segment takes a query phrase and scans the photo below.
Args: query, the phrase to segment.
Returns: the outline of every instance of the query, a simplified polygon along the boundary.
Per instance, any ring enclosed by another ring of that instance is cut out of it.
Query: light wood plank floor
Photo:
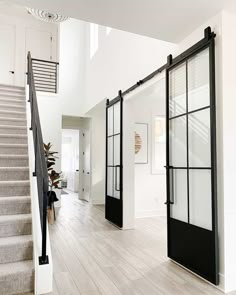
[[[137,219],[135,230],[121,231],[107,222],[104,218],[104,206],[92,206],[85,202],[79,201],[74,194],[62,195],[62,205],[57,214],[57,222],[50,227],[50,231],[54,266],[54,291],[51,295],[157,295],[210,295],[223,295],[217,289],[178,266],[166,257],[166,223],[165,218],[155,218]]]

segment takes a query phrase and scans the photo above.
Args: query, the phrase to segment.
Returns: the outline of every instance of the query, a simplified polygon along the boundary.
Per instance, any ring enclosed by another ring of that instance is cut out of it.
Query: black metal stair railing
[[[47,222],[48,190],[48,174],[47,167],[44,150],[43,140],[40,121],[39,113],[38,108],[36,91],[34,75],[31,55],[29,51],[27,58],[28,60],[28,77],[27,82],[29,86],[29,101],[31,109],[31,128],[33,135],[34,148],[35,160],[35,169],[33,175],[37,178],[38,196],[39,208],[41,225],[42,235],[42,250],[41,255],[39,258],[39,264],[48,264],[47,247]]]
[[[33,69],[35,87],[36,91],[38,91],[50,93],[57,93],[58,89],[58,67],[59,63],[57,62],[50,61],[33,58],[31,59],[32,63],[32,71]]]

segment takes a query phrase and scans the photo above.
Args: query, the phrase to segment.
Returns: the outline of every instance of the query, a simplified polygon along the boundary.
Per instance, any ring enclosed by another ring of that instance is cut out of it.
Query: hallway
[[[157,295],[161,294],[166,295],[185,295],[189,294],[194,295],[223,294],[212,286],[169,261],[166,257],[166,227],[164,218],[152,218],[138,219],[136,223],[136,230],[121,231],[110,224],[104,219],[104,210],[103,206],[92,206],[85,202],[78,201],[76,193],[75,194],[62,195],[62,205],[57,214],[57,219],[55,224],[50,226],[50,230],[54,267],[54,291],[50,295],[118,295],[122,294],[127,295]]]

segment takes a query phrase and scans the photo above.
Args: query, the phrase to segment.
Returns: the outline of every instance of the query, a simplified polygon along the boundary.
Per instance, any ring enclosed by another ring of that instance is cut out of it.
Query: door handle
[[[13,74],[16,72],[12,71],[8,71]]]
[[[118,187],[117,179],[118,173],[117,172],[117,168],[121,168],[119,167],[121,166],[117,165],[115,167],[115,189],[116,191],[120,191],[120,187]]]
[[[165,203],[163,204],[169,205],[173,205],[174,203],[174,170],[173,168],[175,167],[171,166],[164,166],[167,170],[167,177],[170,177],[170,169],[171,171],[171,185],[170,194],[172,198],[170,200],[170,196],[167,195],[167,199]]]

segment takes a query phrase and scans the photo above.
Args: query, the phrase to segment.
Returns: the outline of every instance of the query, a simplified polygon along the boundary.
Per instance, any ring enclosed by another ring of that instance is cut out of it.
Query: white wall
[[[106,137],[105,130],[106,132],[105,120],[105,100],[92,109],[87,114],[91,119],[91,204],[105,204],[105,145]]]
[[[162,74],[162,79],[155,82],[155,84],[148,87],[133,95],[130,103],[132,106],[134,123],[144,123],[148,124],[148,164],[135,164],[135,216],[139,217],[162,216],[166,216],[166,207],[164,203],[166,199],[166,184],[165,169],[157,174],[152,173],[152,160],[153,155],[152,153],[154,136],[152,126],[153,128],[153,120],[155,116],[161,116],[165,117],[165,80]],[[165,155],[161,155],[164,157],[163,161],[165,162]]]
[[[87,111],[106,98],[112,99],[112,98],[117,96],[119,89],[124,90],[126,89],[155,70],[166,62],[166,56],[175,50],[175,44],[165,42],[150,38],[126,32],[113,29],[108,36],[106,33],[106,28],[99,25],[99,45],[98,50],[91,60],[89,57],[89,40],[87,40],[87,55],[86,76],[85,111]],[[89,37],[89,28],[87,24],[87,34]]]
[[[15,70],[15,78],[14,85],[21,86],[25,86],[27,50],[26,45],[26,32],[28,28],[50,32],[54,38],[53,45],[53,58],[57,61],[57,44],[58,26],[54,24],[43,22],[36,19],[32,16],[27,13],[25,7],[12,6],[8,4],[6,8],[3,3],[0,7],[0,25],[5,24],[12,25],[15,29],[16,42],[15,43]]]
[[[62,109],[63,115],[72,116],[79,116],[83,114],[84,93],[85,69],[85,27],[85,23],[74,19],[70,19],[60,24],[60,54],[59,63],[60,61],[59,70],[59,95],[62,100]]]
[[[59,159],[56,160],[56,164],[54,167],[57,172],[61,172],[61,129],[62,121],[61,123],[62,118],[61,113],[62,112],[61,105],[61,100],[58,96],[48,95],[49,96],[43,95],[38,95],[38,105],[40,117],[43,139],[45,143],[51,142],[53,146],[52,145],[52,150],[58,152]],[[57,189],[57,194],[60,198],[61,191]],[[55,202],[55,206],[60,206],[60,201],[56,203]]]
[[[234,94],[236,90],[235,77],[235,69],[236,63],[235,59],[236,43],[234,36],[236,32],[236,9],[232,11],[223,11],[222,32],[222,69],[221,67],[222,72],[223,84],[222,103],[219,107],[221,108],[221,114],[223,118],[222,133],[223,149],[222,147],[223,157],[223,164],[219,169],[222,176],[224,201],[219,206],[220,213],[224,209],[224,232],[225,272],[225,290],[228,291],[236,290],[236,255],[235,251],[236,247],[236,236],[235,232],[236,224],[236,209],[235,188],[236,170],[235,172],[236,154],[236,140],[235,136],[236,118],[235,114],[236,104]]]

